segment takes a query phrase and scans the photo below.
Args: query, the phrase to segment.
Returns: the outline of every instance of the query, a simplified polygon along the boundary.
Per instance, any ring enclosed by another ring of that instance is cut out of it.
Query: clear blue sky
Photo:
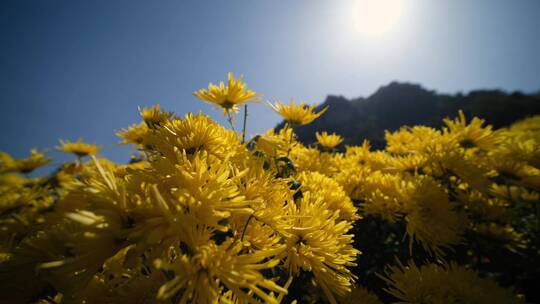
[[[427,88],[448,93],[483,88],[494,88],[531,92],[540,90],[540,0],[500,0],[404,1],[400,20],[392,30],[378,37],[365,37],[355,32],[350,21],[351,1],[283,0],[204,1],[62,0],[1,0],[0,5],[0,148],[22,158],[33,147],[53,149],[60,138],[74,140],[80,137],[104,146],[103,154],[117,161],[128,160],[128,150],[118,147],[115,131],[139,121],[137,107],[156,104],[180,114],[202,111],[223,122],[221,112],[195,99],[191,92],[225,78],[228,71],[243,75],[249,86],[269,99],[287,100],[292,97],[320,104],[329,93],[349,97],[368,96],[380,86],[395,80],[419,83]],[[265,106],[252,106],[249,133],[261,132],[275,125],[280,119]],[[57,152],[51,151],[50,156],[62,158]]]

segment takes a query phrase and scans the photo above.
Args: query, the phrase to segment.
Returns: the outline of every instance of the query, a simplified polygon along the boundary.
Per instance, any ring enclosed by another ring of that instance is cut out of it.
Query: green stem
[[[244,115],[243,126],[242,135],[242,139],[241,143],[243,144],[245,142],[246,128],[247,119],[248,113],[248,107],[246,103],[244,106]]]
[[[251,220],[254,216],[255,215],[251,214],[250,215],[244,227],[243,228],[242,234],[241,237],[241,241],[243,241],[245,233],[249,224]]]
[[[232,115],[230,111],[227,111],[227,119],[230,125],[232,130],[236,133],[236,131],[234,125],[234,121]]]
[[[289,140],[288,148],[287,153],[287,157],[289,157],[291,151],[291,147],[293,139],[294,129],[291,124],[290,129],[291,127],[291,132]]]

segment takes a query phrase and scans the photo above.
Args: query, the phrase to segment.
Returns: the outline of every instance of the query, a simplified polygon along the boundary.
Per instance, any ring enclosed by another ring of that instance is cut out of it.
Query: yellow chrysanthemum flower
[[[493,131],[477,118],[467,123],[462,112],[457,120],[446,120],[447,127],[442,130],[424,126],[406,127],[386,134],[387,148],[372,152],[368,142],[340,153],[331,150],[342,143],[342,137],[324,132],[315,134],[322,148],[303,145],[294,133],[294,127],[306,124],[321,116],[328,108],[315,113],[315,106],[277,103],[271,107],[288,122],[279,132],[272,130],[245,143],[235,132],[232,114],[238,105],[254,100],[257,95],[229,73],[229,82],[198,91],[194,95],[223,109],[233,130],[228,130],[205,115],[190,113],[181,118],[156,106],[140,110],[143,122],[118,132],[125,142],[134,144],[142,156],[126,165],[95,157],[100,148],[81,142],[62,142],[58,149],[79,156],[90,156],[91,161],[60,164],[55,172],[36,178],[23,175],[50,161],[36,149],[28,159],[17,160],[0,151],[0,281],[6,286],[0,294],[0,303],[44,303],[48,301],[75,303],[153,303],[166,301],[223,304],[290,302],[300,296],[302,302],[379,303],[378,299],[363,288],[354,286],[355,276],[384,265],[379,264],[356,268],[357,246],[364,251],[379,249],[354,237],[353,232],[382,237],[390,252],[403,252],[397,237],[404,228],[411,247],[416,241],[434,259],[453,249],[482,264],[498,265],[489,253],[492,245],[526,254],[535,248],[531,236],[536,230],[535,208],[540,196],[540,116],[524,120],[504,129]],[[398,264],[385,278],[396,301],[431,303],[478,302],[482,303],[517,302],[513,293],[481,278],[475,273],[453,264],[417,266]],[[383,234],[370,231],[380,227]],[[303,279],[291,285],[296,276]]]
[[[314,195],[321,198],[326,208],[332,211],[339,211],[339,219],[352,221],[357,220],[360,218],[357,214],[357,210],[349,197],[342,188],[335,180],[317,172],[303,172],[299,174],[298,179],[301,185],[301,192],[310,192]]]
[[[414,175],[416,173],[420,173],[424,172],[424,168],[428,162],[428,157],[424,154],[409,154],[405,155],[399,155],[393,158],[392,159],[392,165],[384,170],[386,172],[404,171]]]
[[[228,75],[228,82],[226,86],[223,82],[220,82],[219,86],[210,83],[207,90],[202,89],[193,93],[193,95],[202,100],[216,105],[222,108],[225,114],[231,111],[234,112],[238,112],[238,108],[237,105],[253,101],[260,95],[255,92],[248,89],[246,83],[242,82],[242,76],[235,80],[233,73],[229,72]]]
[[[45,211],[49,209],[54,204],[54,199],[50,190],[44,183],[44,179],[34,178],[26,178],[18,174],[0,174],[0,241],[0,249],[4,242],[15,246],[18,241],[26,237],[43,228],[45,218]]]
[[[276,134],[275,129],[271,129],[264,134],[256,137],[254,140],[257,149],[269,156],[277,158],[278,157],[287,155],[287,152],[291,150],[294,145],[296,145],[292,128],[283,128]]]
[[[505,248],[515,253],[518,249],[524,249],[527,245],[523,238],[523,234],[517,232],[512,226],[508,225],[501,225],[491,222],[493,223],[483,223],[476,225],[473,230],[480,235],[492,239],[496,241],[501,241],[505,244]]]
[[[228,240],[218,246],[213,242],[199,246],[195,250],[190,256],[184,254],[174,258],[170,262],[162,259],[155,260],[155,268],[173,271],[176,276],[160,288],[157,295],[158,299],[163,300],[168,299],[181,291],[179,304],[188,302],[207,304],[216,303],[223,289],[229,290],[241,301],[247,303],[261,303],[257,298],[261,299],[266,303],[278,304],[278,299],[265,290],[271,291],[281,294],[286,294],[287,290],[281,287],[271,280],[267,279],[261,274],[260,270],[274,267],[280,262],[274,256],[284,249],[280,248],[269,250],[261,250],[254,253],[241,254],[242,245],[239,241],[234,244],[232,240]]]
[[[339,183],[343,188],[347,194],[352,199],[362,201],[366,199],[364,185],[366,181],[371,175],[372,172],[370,168],[366,166],[354,165],[350,165],[349,167],[345,167],[338,173],[334,177],[335,181]]]
[[[352,292],[341,298],[339,303],[346,304],[380,304],[382,303],[377,296],[372,293],[364,287],[357,284],[352,290]]]
[[[386,291],[405,303],[427,303],[431,304],[450,303],[523,303],[519,296],[514,294],[513,289],[500,287],[495,281],[479,277],[478,273],[459,265],[452,263],[440,266],[436,264],[429,264],[419,267],[412,262],[405,266],[398,261],[398,265],[390,267],[386,272],[386,277],[380,277],[390,285]]]
[[[241,177],[238,181],[239,193],[244,196],[246,201],[250,202],[250,206],[255,212],[249,215],[254,217],[254,221],[246,227],[247,216],[243,215],[230,217],[231,224],[236,225],[240,233],[245,232],[247,240],[254,245],[250,238],[255,238],[260,239],[263,235],[256,235],[252,228],[256,228],[253,222],[262,223],[268,226],[260,227],[259,232],[265,233],[270,233],[274,230],[265,230],[265,228],[282,226],[286,224],[287,216],[284,207],[284,202],[293,200],[293,191],[289,189],[289,186],[286,179],[274,179],[275,170],[264,169],[262,160],[246,162],[246,168],[250,168],[248,172]],[[265,242],[270,241],[269,237]]]
[[[53,159],[45,157],[44,153],[32,148],[30,157],[23,159],[17,159],[13,165],[13,171],[17,171],[23,173],[29,173],[40,167],[41,167],[49,163]]]
[[[364,171],[359,172],[364,174],[368,173],[367,177],[361,181],[362,183],[356,185],[357,191],[357,195],[355,198],[366,202],[364,203],[361,209],[363,214],[368,215],[376,215],[392,223],[396,222],[401,216],[403,211],[403,203],[401,200],[402,195],[401,182],[401,178],[399,175],[383,173],[380,171],[376,171],[371,173]]]
[[[98,146],[93,144],[84,143],[81,138],[75,142],[66,141],[60,140],[60,146],[56,147],[59,151],[70,153],[74,154],[79,157],[82,157],[90,155],[96,155],[102,148]]]
[[[315,104],[308,106],[302,102],[297,106],[294,104],[294,100],[292,98],[288,106],[278,101],[274,104],[268,103],[272,109],[280,115],[289,123],[294,126],[305,125],[310,123],[325,113],[329,109],[326,107],[318,113],[314,113]]]
[[[287,248],[284,254],[285,261],[284,265],[291,275],[297,275],[301,269],[312,272],[317,283],[322,289],[329,301],[333,304],[337,303],[334,295],[343,296],[351,290],[352,284],[356,278],[347,267],[356,265],[355,261],[360,252],[353,247],[353,235],[348,233],[352,226],[351,222],[338,220],[339,212],[326,209],[323,200],[307,191],[297,204],[288,204],[293,221],[292,227],[287,230]]]
[[[386,151],[397,154],[407,154],[425,152],[433,149],[432,147],[442,143],[442,135],[440,131],[430,127],[422,126],[416,126],[412,127],[403,127],[396,131],[395,132],[385,131],[385,137],[387,144]]]
[[[464,113],[460,109],[459,113],[459,117],[454,120],[447,118],[443,120],[449,129],[444,130],[455,137],[461,147],[466,149],[479,148],[485,150],[493,148],[501,139],[498,134],[493,132],[491,126],[483,126],[485,121],[476,117],[474,117],[468,125]]]
[[[328,176],[333,176],[335,173],[340,171],[339,165],[340,155],[326,152],[322,152],[316,148],[312,147],[309,148],[302,145],[296,145],[291,148],[290,156],[293,161],[295,168],[298,172],[307,171],[315,171]]]
[[[159,158],[163,158],[171,160],[181,159],[184,152],[187,156],[192,156],[198,152],[204,151],[220,159],[224,159],[237,153],[241,147],[239,141],[234,132],[227,130],[220,125],[210,119],[208,116],[200,114],[196,115],[190,113],[185,115],[184,119],[175,119],[168,121],[161,127],[155,129],[143,135],[141,141],[145,150],[151,155],[155,154]]]
[[[149,129],[146,123],[142,122],[139,124],[133,124],[128,127],[116,132],[117,135],[123,139],[122,144],[132,144],[139,145],[143,142],[143,137],[148,133]]]
[[[101,271],[94,276],[87,286],[78,290],[68,301],[72,303],[125,303],[142,304],[155,303],[156,294],[160,286],[166,283],[166,275],[160,271],[151,271],[148,266],[144,265],[140,258],[132,259],[136,251],[136,245],[131,245],[122,249],[112,257],[107,260],[104,264]],[[49,301],[43,304],[51,303]]]
[[[15,161],[11,156],[11,155],[5,152],[0,151],[0,174],[7,173],[13,171],[15,167]]]
[[[175,116],[172,112],[168,112],[162,111],[159,105],[156,105],[150,108],[144,108],[140,110],[140,114],[146,124],[150,129],[155,129],[156,127],[163,126],[167,122],[175,117]]]
[[[502,155],[492,154],[488,161],[497,172],[498,175],[497,179],[509,183],[530,187],[533,189],[540,189],[540,169],[526,164],[528,163],[517,161],[509,157]]]
[[[405,219],[407,223],[407,233],[410,238],[410,247],[412,251],[412,243],[416,240],[420,242],[424,249],[438,256],[443,255],[442,248],[447,248],[459,244],[462,240],[462,234],[467,226],[466,218],[463,214],[455,211],[450,203],[447,195],[444,191],[433,179],[424,177],[418,178],[411,182],[404,183],[403,188],[404,211],[406,214]]]
[[[176,209],[180,206],[185,208],[202,223],[211,227],[222,228],[219,222],[224,219],[229,217],[232,213],[243,214],[250,214],[254,211],[250,208],[250,202],[245,199],[239,192],[237,182],[247,170],[240,172],[233,172],[228,163],[213,159],[204,154],[197,154],[192,161],[185,159],[183,166],[177,166],[177,171],[169,178],[175,187],[169,190],[176,204],[171,206],[171,209]]]
[[[540,193],[520,187],[508,185],[504,185],[492,184],[490,192],[498,198],[511,201],[520,201],[520,200],[528,202],[538,202],[540,199]]]
[[[442,166],[443,170],[442,174],[450,172],[454,175],[459,178],[460,182],[466,184],[466,186],[482,192],[487,192],[488,189],[491,183],[489,177],[495,172],[490,172],[487,168],[477,161],[470,160],[463,157],[458,154],[450,153],[439,162]]]
[[[491,195],[497,195],[494,191],[489,196],[473,190],[474,191],[460,191],[458,195],[458,200],[462,203],[464,208],[471,214],[484,220],[504,222],[508,221],[510,216],[509,210],[507,208],[508,202],[504,199],[496,197],[492,198]],[[498,189],[503,191],[504,196],[508,195],[506,189]],[[495,183],[492,188],[496,187]]]
[[[332,150],[342,142],[343,142],[343,138],[340,136],[334,133],[335,134],[329,134],[326,132],[321,132],[323,133],[316,132],[316,138],[319,144],[325,148],[329,150]]]

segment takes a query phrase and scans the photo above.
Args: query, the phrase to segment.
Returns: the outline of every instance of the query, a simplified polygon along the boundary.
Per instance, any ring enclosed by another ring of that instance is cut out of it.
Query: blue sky
[[[195,1],[52,0],[48,1],[2,0],[0,4],[0,129],[0,149],[21,157],[27,155],[31,147],[49,148],[51,157],[63,158],[53,150],[59,139],[75,140],[80,137],[86,141],[103,145],[103,155],[118,161],[127,161],[129,150],[118,146],[115,131],[139,121],[137,107],[159,103],[164,108],[180,114],[201,111],[224,123],[221,112],[193,97],[191,92],[224,79],[228,71],[243,75],[249,86],[271,100],[280,99],[286,101],[291,97],[309,102],[323,102],[328,93],[349,97],[368,96],[380,86],[395,80],[419,83],[427,88],[447,93],[484,88],[495,88],[531,92],[540,90],[540,0],[458,0],[446,1],[404,0],[401,17],[390,31],[377,37],[365,37],[355,32],[350,19],[354,1],[287,0]],[[249,135],[272,128],[280,118],[263,105],[253,105],[249,125]]]

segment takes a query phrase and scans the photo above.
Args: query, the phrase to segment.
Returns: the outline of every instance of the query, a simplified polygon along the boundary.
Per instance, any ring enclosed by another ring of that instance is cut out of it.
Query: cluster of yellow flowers
[[[128,164],[117,164],[97,156],[99,147],[81,142],[62,142],[58,149],[76,155],[76,161],[61,165],[57,171],[43,177],[32,177],[29,173],[51,161],[35,149],[28,159],[14,159],[6,153],[0,153],[0,303],[281,303],[292,300],[289,291],[301,277],[308,277],[317,301],[352,303],[379,303],[376,296],[357,284],[353,268],[362,263],[360,251],[354,247],[353,225],[367,217],[379,217],[391,223],[405,222],[410,250],[424,250],[439,260],[444,260],[447,250],[464,242],[465,231],[501,239],[514,251],[527,245],[527,239],[513,229],[508,211],[512,204],[538,204],[540,184],[540,117],[529,118],[508,128],[494,131],[477,118],[468,123],[462,112],[456,120],[445,120],[447,127],[440,130],[419,126],[386,133],[387,149],[372,152],[368,143],[337,152],[343,138],[335,134],[317,133],[318,146],[305,146],[295,138],[294,127],[312,122],[326,111],[315,112],[315,106],[276,103],[271,107],[289,123],[279,131],[273,129],[244,143],[245,129],[239,135],[234,129],[234,115],[237,105],[255,101],[260,95],[248,89],[245,83],[229,74],[228,84],[212,85],[193,94],[224,109],[232,128],[223,127],[202,114],[187,114],[182,118],[156,107],[141,109],[142,122],[117,132],[125,144],[131,144],[141,153]],[[512,291],[453,263],[428,264],[418,268],[415,264],[390,268],[384,277],[391,295],[405,302],[439,303],[479,298],[482,303],[520,300]]]

